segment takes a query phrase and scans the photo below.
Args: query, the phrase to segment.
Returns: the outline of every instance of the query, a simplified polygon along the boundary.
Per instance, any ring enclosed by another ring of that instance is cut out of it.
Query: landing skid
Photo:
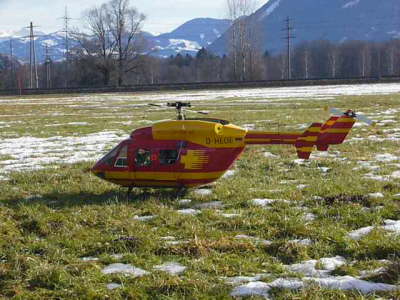
[[[130,198],[131,192],[132,194],[133,187],[128,187],[127,194],[126,193],[127,199],[128,201]]]
[[[176,200],[178,200],[182,197],[186,195],[187,191],[187,188],[185,187],[182,187],[178,188],[176,196]]]
[[[174,194],[170,195],[169,193],[170,197],[175,197],[176,200],[178,200],[185,196],[187,194],[188,190],[186,187],[178,187],[176,190],[175,196],[173,196]],[[130,200],[134,187],[128,187],[126,193],[126,199],[129,200]],[[142,196],[147,194],[149,196],[152,194],[146,189],[148,188],[142,188]]]

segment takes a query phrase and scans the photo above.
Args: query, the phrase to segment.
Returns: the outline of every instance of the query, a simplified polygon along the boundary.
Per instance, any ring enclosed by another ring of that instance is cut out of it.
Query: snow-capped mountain
[[[36,31],[33,33],[36,35],[35,42],[36,58],[39,63],[44,62],[46,55],[46,46],[47,46],[49,55],[52,59],[56,61],[64,59],[65,47],[65,41],[64,36],[58,33],[46,34],[42,32]],[[29,34],[29,30],[25,29],[19,30],[21,31],[9,33],[9,32],[2,35],[0,34],[0,53],[8,55],[10,52],[10,41],[12,38],[13,55],[18,58],[21,62],[28,62],[30,50],[29,45],[29,38],[27,37]],[[72,39],[70,44],[74,45],[75,43]]]
[[[178,54],[178,53],[195,55],[201,47],[207,47],[217,39],[230,27],[230,20],[224,20],[205,18],[194,19],[180,26],[172,32],[155,36],[147,32],[143,32],[143,37],[148,41],[149,47],[149,53],[154,56],[165,57]],[[63,34],[57,33],[46,34],[35,30],[36,39],[35,40],[37,62],[44,62],[46,55],[46,45],[53,60],[57,61],[64,59],[65,49],[65,38]],[[21,62],[29,62],[29,38],[24,38],[29,35],[29,30],[25,28],[17,32],[12,32],[0,31],[0,53],[8,55],[10,52],[10,40],[12,37],[13,49],[13,53]],[[72,39],[70,39],[71,47],[78,44]]]
[[[13,32],[11,31],[0,30],[0,41],[4,39],[6,39],[13,35]]]
[[[166,57],[177,54],[178,53],[195,55],[201,47],[206,47],[213,43],[217,39],[230,27],[230,20],[225,20],[206,18],[198,18],[187,22],[180,26],[172,32],[150,37],[148,39],[150,42],[150,47],[152,50],[152,54],[157,56]]]
[[[283,38],[285,34],[285,20],[288,16],[294,29],[292,33],[295,37],[294,43],[323,39],[335,42],[342,42],[348,40],[359,40],[382,41],[389,40],[393,38],[400,38],[400,0],[384,0],[380,1],[372,0],[303,0],[299,1],[287,0],[270,0],[250,17],[253,24],[262,31],[264,50],[271,52],[281,51],[284,47],[286,42]],[[228,32],[208,47],[215,53],[222,54],[227,53]]]

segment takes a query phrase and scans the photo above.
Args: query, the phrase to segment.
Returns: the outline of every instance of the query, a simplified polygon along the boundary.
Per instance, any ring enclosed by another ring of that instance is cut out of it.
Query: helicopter
[[[328,151],[330,146],[342,144],[358,119],[369,124],[374,124],[370,119],[351,110],[343,112],[336,109],[331,109],[332,116],[326,123],[314,123],[303,132],[276,132],[248,130],[235,125],[226,120],[209,118],[186,118],[185,111],[190,111],[191,104],[186,102],[166,103],[168,108],[175,108],[177,112],[177,120],[162,121],[147,127],[134,130],[128,139],[124,140],[97,162],[91,170],[96,176],[109,182],[128,188],[128,195],[133,188],[151,187],[158,188],[165,187],[183,189],[207,185],[219,179],[233,164],[240,156],[247,145],[293,145],[296,149],[299,159],[309,159],[315,148],[319,151]],[[164,105],[150,104],[148,105],[165,107]],[[208,115],[207,111],[197,113]]]

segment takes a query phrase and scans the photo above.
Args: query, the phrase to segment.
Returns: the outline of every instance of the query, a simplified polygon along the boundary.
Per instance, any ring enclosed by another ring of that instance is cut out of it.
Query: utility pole
[[[26,27],[30,30],[29,40],[30,38],[30,44],[29,42],[30,48],[30,54],[29,58],[30,64],[29,62],[30,81],[29,88],[39,88],[39,80],[37,66],[36,58],[35,39],[36,37],[34,33],[34,28],[38,26],[33,26],[33,22],[30,22],[30,26]]]
[[[46,80],[46,88],[48,88],[48,89],[52,87],[52,73],[51,75],[52,69],[52,64],[53,62],[50,55],[49,50],[48,44],[46,44],[45,47],[45,62]]]
[[[295,38],[294,34],[293,36],[292,34],[292,30],[293,32],[294,28],[291,24],[291,20],[288,16],[287,19],[285,21],[286,25],[284,29],[282,30],[286,31],[286,36],[282,39],[286,40],[287,44],[286,46],[287,48],[287,78],[288,80],[292,79],[292,75],[291,58],[291,40]]]
[[[64,21],[64,27],[62,32],[65,33],[65,87],[68,87],[69,83],[69,22],[73,19],[69,17],[68,12],[68,8],[66,5],[65,9],[65,13],[63,17],[62,18]]]

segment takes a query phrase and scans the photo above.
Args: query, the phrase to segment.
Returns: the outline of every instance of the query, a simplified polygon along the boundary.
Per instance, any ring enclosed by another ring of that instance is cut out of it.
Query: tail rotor
[[[330,108],[329,110],[331,113],[331,114],[339,116],[346,116],[354,118],[369,125],[373,126],[376,124],[375,122],[364,115],[354,112],[356,111],[350,110],[344,112],[338,109],[334,108]]]

